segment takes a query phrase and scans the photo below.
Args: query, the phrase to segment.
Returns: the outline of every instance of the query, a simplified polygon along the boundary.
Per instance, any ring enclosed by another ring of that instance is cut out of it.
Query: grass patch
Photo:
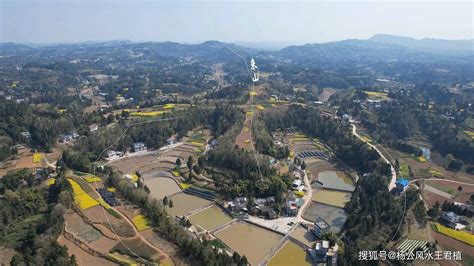
[[[116,218],[120,219],[122,218],[114,209],[110,208],[109,208],[107,209],[106,209],[108,213],[115,217]]]
[[[410,175],[409,166],[406,164],[400,164],[399,172],[400,172],[401,177],[408,179],[410,179]]]
[[[210,241],[209,242],[210,245],[216,248],[225,249],[226,247],[220,240],[216,238],[217,239],[214,239]]]

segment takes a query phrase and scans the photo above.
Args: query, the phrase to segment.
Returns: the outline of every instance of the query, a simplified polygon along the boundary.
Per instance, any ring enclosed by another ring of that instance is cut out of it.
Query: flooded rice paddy
[[[145,182],[146,186],[150,189],[150,194],[153,198],[160,199],[164,198],[165,196],[169,196],[177,193],[181,191],[181,190],[178,185],[173,179],[166,177],[155,177],[157,178],[153,178],[146,180],[145,178]]]
[[[303,248],[297,244],[289,240],[278,252],[270,261],[268,264],[270,266],[279,266],[296,265],[300,266],[307,265],[312,265],[309,257]]]
[[[305,211],[303,218],[308,221],[315,221],[316,218],[321,217],[331,226],[331,230],[336,233],[340,232],[347,218],[347,215],[343,209],[341,208],[327,205],[316,202],[311,202],[309,206]]]
[[[237,222],[226,228],[217,232],[216,235],[219,239],[232,249],[238,253],[246,256],[251,265],[258,265],[263,258],[274,248],[278,245],[282,238],[282,236],[278,234],[251,224],[244,222]]]
[[[211,204],[211,202],[207,200],[194,196],[183,193],[179,193],[170,197],[170,198],[173,202],[173,208],[167,208],[167,210],[172,217],[177,216],[181,216],[186,215],[193,211],[204,207]]]
[[[318,202],[337,207],[343,208],[346,203],[351,200],[351,193],[347,192],[338,191],[323,189],[314,192],[313,195],[312,200]]]
[[[219,207],[214,205],[194,214],[193,214],[187,218],[193,223],[197,225],[208,231],[231,221],[232,217],[230,216],[223,210]]]
[[[318,182],[322,184],[324,188],[339,190],[344,191],[353,192],[355,188],[353,183],[351,179],[345,173],[338,171],[325,171],[318,174]]]

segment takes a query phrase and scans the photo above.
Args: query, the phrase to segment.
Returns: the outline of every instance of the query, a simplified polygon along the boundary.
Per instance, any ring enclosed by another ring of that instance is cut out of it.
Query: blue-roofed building
[[[410,182],[408,181],[410,180],[404,179],[400,179],[396,181],[396,187],[397,191],[404,192],[408,187]]]

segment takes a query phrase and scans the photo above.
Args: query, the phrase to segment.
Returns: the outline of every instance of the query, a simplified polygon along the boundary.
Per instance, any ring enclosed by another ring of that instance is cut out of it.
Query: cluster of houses
[[[307,253],[315,265],[336,265],[337,263],[337,252],[339,248],[337,244],[333,246],[331,246],[329,241],[325,240],[319,240],[315,242],[314,248],[307,249]]]
[[[75,131],[71,131],[71,132],[64,134],[59,135],[59,139],[57,140],[61,143],[67,143],[76,139],[80,137],[80,135]]]
[[[472,232],[472,225],[469,218],[455,214],[454,212],[443,212],[441,216],[440,217],[439,222],[446,226],[458,231],[459,231],[467,229]],[[465,228],[468,227],[469,225],[469,228]]]
[[[236,197],[233,201],[227,202],[226,206],[228,210],[235,213],[242,212],[249,213],[269,219],[273,219],[277,218],[277,214],[274,209],[276,204],[275,197],[259,198],[255,198],[250,201],[245,197]]]

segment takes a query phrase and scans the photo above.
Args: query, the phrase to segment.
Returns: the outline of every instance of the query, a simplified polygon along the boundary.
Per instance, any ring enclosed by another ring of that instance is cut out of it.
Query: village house
[[[90,132],[94,132],[98,130],[98,124],[93,124],[89,126],[89,128]]]
[[[147,146],[142,142],[138,142],[133,144],[133,152],[146,152],[147,150]]]
[[[314,227],[311,230],[314,235],[318,238],[322,238],[320,237],[325,234],[330,232],[330,226],[322,217],[318,217],[314,223]]]
[[[337,261],[337,256],[338,246],[336,243],[334,246],[330,247],[330,245],[329,241],[325,240],[320,240],[315,242],[314,248],[306,250],[309,256],[315,265],[336,265]]]

